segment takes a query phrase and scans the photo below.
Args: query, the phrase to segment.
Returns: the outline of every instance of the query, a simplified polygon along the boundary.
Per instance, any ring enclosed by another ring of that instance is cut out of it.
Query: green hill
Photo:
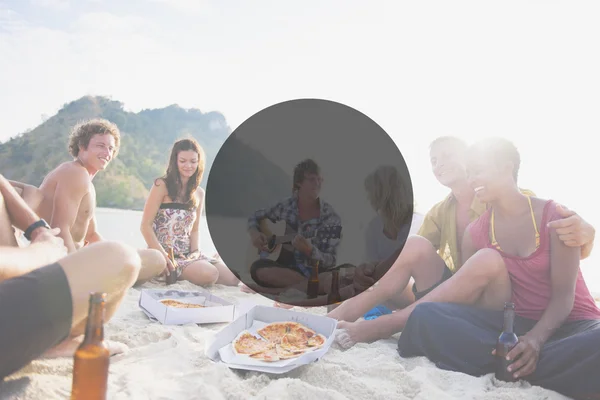
[[[258,209],[273,205],[278,201],[291,195],[291,185],[292,179],[291,175],[287,175],[279,168],[274,166],[264,158],[262,154],[242,142],[236,135],[231,135],[218,152],[215,171],[210,177],[207,186],[206,209],[212,213],[218,210],[216,214],[234,217],[238,216],[247,217]],[[242,201],[228,202],[233,193]],[[233,190],[232,182],[235,182],[235,190]],[[222,203],[229,203],[226,207]],[[239,178],[244,175],[244,179]]]
[[[125,111],[122,103],[103,97],[87,96],[64,105],[59,112],[34,129],[18,135],[0,144],[0,171],[6,178],[39,186],[47,173],[61,163],[72,159],[67,150],[68,136],[73,126],[83,120],[98,117],[107,119],[117,124],[121,131],[122,141],[118,157],[112,161],[107,170],[100,173],[94,178],[97,194],[98,206],[126,209],[142,209],[149,189],[154,179],[164,174],[173,141],[186,136],[192,136],[203,146],[207,157],[206,169],[201,186],[205,188],[215,156],[231,132],[223,114],[216,112],[203,113],[196,109],[184,109],[176,105],[158,109],[149,109],[136,113]],[[281,188],[277,189],[278,184],[288,187],[289,178],[283,172],[255,151],[244,157],[247,161],[251,159],[252,164],[267,171],[273,178],[273,193],[281,193]],[[233,216],[245,209],[243,198],[228,196],[226,200],[212,208],[211,212]],[[248,176],[235,175],[228,177],[231,185],[248,184]],[[268,194],[271,188],[266,188]]]

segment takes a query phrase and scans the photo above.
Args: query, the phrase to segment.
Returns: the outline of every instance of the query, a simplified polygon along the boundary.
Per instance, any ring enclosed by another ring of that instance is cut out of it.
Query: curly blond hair
[[[70,154],[74,157],[78,156],[81,146],[86,150],[92,137],[97,134],[109,134],[113,136],[115,140],[115,148],[113,158],[117,156],[120,145],[120,132],[117,125],[105,119],[97,118],[81,122],[74,126],[70,135],[68,147]]]

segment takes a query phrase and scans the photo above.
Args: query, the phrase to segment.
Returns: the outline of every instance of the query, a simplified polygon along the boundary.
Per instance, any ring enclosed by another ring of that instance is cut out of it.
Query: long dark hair
[[[198,200],[194,195],[202,179],[205,167],[205,155],[203,149],[195,139],[190,138],[182,139],[175,142],[172,148],[168,166],[166,173],[161,179],[165,182],[169,196],[174,203],[178,200],[187,205],[197,206]],[[178,168],[177,160],[178,154],[182,151],[191,151],[198,153],[198,166],[196,171],[190,178],[185,189],[182,198],[179,194],[183,188]]]

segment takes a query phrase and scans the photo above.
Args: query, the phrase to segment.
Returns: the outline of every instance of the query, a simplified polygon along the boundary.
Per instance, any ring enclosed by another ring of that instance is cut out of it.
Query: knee
[[[155,249],[145,249],[138,252],[143,255],[141,256],[142,268],[147,268],[151,270],[156,274],[160,273],[164,270],[166,266],[166,262],[165,258],[161,252]]]
[[[125,244],[119,242],[103,241],[94,244],[93,246],[97,247],[99,253],[104,257],[106,262],[118,267],[118,275],[124,279],[134,279],[138,276],[141,266],[141,260],[139,255],[134,248]]]
[[[268,271],[266,271],[266,268],[255,268],[253,272],[254,272],[254,274],[259,280],[263,281],[267,279],[268,279]]]
[[[203,285],[211,285],[215,283],[219,278],[219,274],[218,270],[215,266],[211,264],[206,262],[199,265],[192,266],[196,269],[193,272],[196,278],[197,283]]]
[[[408,261],[419,262],[427,259],[433,255],[437,254],[435,249],[431,243],[425,238],[417,235],[411,235],[407,240],[403,250],[401,254],[405,255]]]
[[[486,248],[478,251],[474,254],[471,258],[478,268],[478,270],[488,273],[499,274],[506,274],[506,267],[503,259],[499,252],[493,249]]]
[[[219,272],[217,268],[213,265],[211,263],[211,268],[207,270],[207,280],[211,283],[209,284],[213,284],[218,281],[219,276]]]

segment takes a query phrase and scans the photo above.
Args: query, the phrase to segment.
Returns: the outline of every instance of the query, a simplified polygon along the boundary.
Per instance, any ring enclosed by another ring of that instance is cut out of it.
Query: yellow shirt
[[[451,192],[444,200],[434,205],[426,215],[417,235],[424,237],[430,241],[450,270],[455,273],[460,262],[458,257],[459,251],[458,246],[456,220],[456,199]],[[469,210],[469,219],[472,222],[479,218],[487,208],[486,204],[481,202],[475,195]],[[521,189],[522,193],[529,196],[536,196],[532,191],[525,189]]]

